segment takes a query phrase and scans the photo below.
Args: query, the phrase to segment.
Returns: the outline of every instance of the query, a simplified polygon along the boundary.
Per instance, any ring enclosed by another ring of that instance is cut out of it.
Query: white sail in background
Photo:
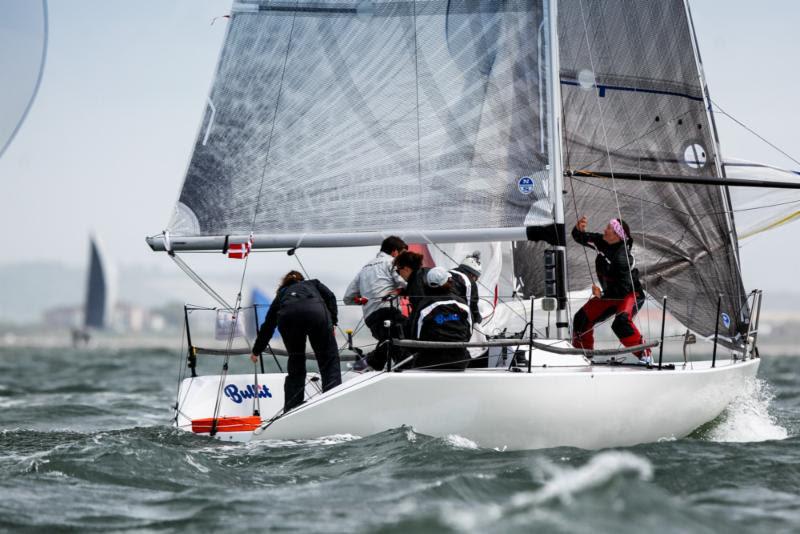
[[[800,190],[761,188],[763,189],[743,188],[731,188],[732,207],[735,214],[737,235],[740,241],[800,219]],[[731,159],[724,162],[725,174],[731,178],[755,179],[769,181],[792,182],[800,181],[800,170],[794,171],[742,160]]]
[[[0,97],[0,158],[8,147],[19,130],[36,96],[41,82],[46,58],[48,29],[46,0],[3,0],[0,4],[0,51],[0,71],[3,81],[2,99]]]

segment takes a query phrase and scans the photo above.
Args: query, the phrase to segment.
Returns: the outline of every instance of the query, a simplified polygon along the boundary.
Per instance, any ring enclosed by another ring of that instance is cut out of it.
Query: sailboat
[[[72,330],[72,341],[75,346],[89,344],[93,332],[106,330],[110,325],[110,317],[113,299],[111,282],[109,278],[110,272],[102,253],[99,241],[96,236],[90,237],[89,260],[85,299],[83,309],[83,327]]]
[[[682,0],[643,2],[633,0],[383,1],[234,1],[224,45],[185,180],[168,229],[146,239],[152,250],[165,252],[237,320],[242,295],[228,303],[183,259],[191,252],[272,249],[298,256],[307,248],[375,246],[390,234],[427,247],[437,262],[450,260],[458,247],[483,247],[492,267],[480,280],[493,305],[491,336],[472,345],[524,355],[503,365],[456,372],[415,370],[399,365],[368,373],[346,373],[341,386],[322,394],[315,374],[309,374],[304,405],[282,414],[283,373],[227,374],[228,360],[249,353],[248,345],[232,335],[224,348],[213,350],[192,341],[187,307],[188,361],[193,375],[182,380],[175,409],[175,426],[227,440],[302,439],[337,434],[368,435],[405,425],[432,436],[459,435],[485,447],[528,449],[559,446],[602,448],[681,438],[717,417],[756,375],[760,291],[746,292],[741,279],[736,228],[729,187],[764,186],[760,181],[726,177],[688,4]],[[579,350],[569,344],[570,318],[593,279],[589,256],[566,237],[580,214],[596,221],[623,216],[632,226],[636,259],[651,309],[660,310],[661,325],[642,346]],[[685,325],[684,354],[664,354],[664,321],[667,315]],[[198,357],[223,354],[225,361],[221,374],[195,377]],[[658,362],[650,366],[627,364],[624,355],[649,346]],[[688,360],[685,347],[699,338],[709,343],[710,358]],[[524,333],[504,337],[504,309],[523,322]],[[420,342],[397,339],[392,343],[413,350]],[[772,187],[797,187],[796,183],[774,181]]]

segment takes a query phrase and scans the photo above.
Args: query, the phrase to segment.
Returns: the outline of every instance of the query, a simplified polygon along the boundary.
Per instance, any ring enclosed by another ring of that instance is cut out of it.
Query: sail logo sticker
[[[726,329],[730,327],[731,321],[730,317],[727,313],[722,313],[721,316],[722,322],[724,326]]]
[[[521,193],[526,195],[532,193],[534,189],[534,183],[533,179],[529,176],[524,176],[518,180],[518,188]]]

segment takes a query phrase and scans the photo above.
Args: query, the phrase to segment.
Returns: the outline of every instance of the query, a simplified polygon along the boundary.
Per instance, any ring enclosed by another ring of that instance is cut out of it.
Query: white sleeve
[[[343,302],[347,305],[356,305],[355,298],[360,296],[360,283],[361,271],[356,276],[350,283],[347,288],[343,297]]]

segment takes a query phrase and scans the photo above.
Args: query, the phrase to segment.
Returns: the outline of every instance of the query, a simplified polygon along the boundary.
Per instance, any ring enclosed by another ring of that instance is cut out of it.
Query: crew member
[[[251,358],[256,363],[259,354],[263,353],[277,326],[288,352],[287,376],[284,385],[284,413],[303,403],[304,399],[306,368],[305,346],[307,336],[319,366],[323,391],[327,391],[341,384],[341,375],[339,354],[334,334],[334,328],[337,323],[337,308],[335,295],[323,284],[316,279],[305,280],[302,274],[296,271],[290,271],[284,277],[270,306],[253,347]]]
[[[390,236],[383,240],[379,254],[364,266],[348,286],[343,299],[346,305],[362,305],[365,323],[372,335],[378,342],[375,350],[368,354],[364,362],[358,362],[353,366],[353,370],[364,370],[367,364],[374,369],[382,369],[386,364],[387,360],[389,332],[383,324],[387,319],[399,329],[403,328],[405,319],[399,308],[391,302],[391,297],[404,288],[406,283],[394,269],[392,264],[393,259],[408,248],[406,243],[398,237]]]
[[[611,219],[602,234],[586,232],[587,218],[583,215],[572,232],[573,239],[581,245],[593,248],[597,251],[595,263],[599,286],[592,284],[593,297],[574,315],[572,344],[577,348],[590,349],[594,347],[593,329],[596,324],[615,315],[611,327],[623,345],[627,347],[643,344],[644,340],[633,321],[635,315],[644,303],[645,296],[640,283],[638,270],[635,266],[635,260],[631,252],[633,241],[628,224],[622,219]],[[651,363],[650,349],[635,353],[642,363]]]
[[[406,297],[412,314],[414,310],[418,309],[420,300],[426,296],[426,289],[425,276],[430,269],[423,267],[424,255],[409,251],[404,251],[393,260],[393,268],[406,283],[406,285],[401,294]]]
[[[428,270],[425,276],[427,295],[420,300],[412,315],[413,337],[418,340],[427,341],[469,342],[472,329],[469,307],[463,298],[454,294],[451,274],[443,268],[435,267]],[[466,348],[426,348],[417,350],[417,355],[414,361],[414,367],[432,370],[464,370],[470,358]]]
[[[451,270],[453,288],[454,293],[464,298],[469,305],[471,314],[471,318],[473,325],[481,324],[482,319],[479,307],[479,293],[477,285],[477,281],[481,275],[482,267],[480,261],[480,251],[475,251],[464,259],[459,266]]]

